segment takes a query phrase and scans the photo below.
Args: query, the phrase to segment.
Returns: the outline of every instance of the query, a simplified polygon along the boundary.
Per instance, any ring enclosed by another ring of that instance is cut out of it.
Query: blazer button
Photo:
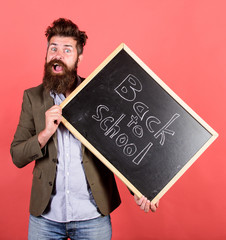
[[[58,163],[58,159],[54,159],[56,158],[52,159],[52,160],[54,163]]]
[[[51,181],[49,182],[49,186],[52,186],[53,185]]]

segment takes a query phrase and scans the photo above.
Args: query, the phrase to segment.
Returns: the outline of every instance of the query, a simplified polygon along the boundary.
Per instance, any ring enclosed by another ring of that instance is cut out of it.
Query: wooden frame
[[[125,51],[147,74],[151,76],[162,89],[179,105],[195,119],[204,129],[210,133],[210,137],[199,149],[173,177],[157,194],[154,198],[150,199],[155,204],[169,189],[184,173],[197,159],[210,145],[217,137],[219,135],[197,114],[180,98],[149,68],[123,43],[122,43],[97,67],[95,71],[90,74],[66,99],[61,105],[64,110],[71,101],[88,86],[93,79],[122,51]],[[91,142],[87,140],[85,136],[78,131],[70,122],[69,120],[63,117],[62,123],[68,128],[75,137],[81,141],[84,146],[85,146],[92,152],[117,176],[127,185],[129,189],[133,192],[139,197],[140,197],[144,194],[128,180],[109,160],[99,151],[96,148]]]

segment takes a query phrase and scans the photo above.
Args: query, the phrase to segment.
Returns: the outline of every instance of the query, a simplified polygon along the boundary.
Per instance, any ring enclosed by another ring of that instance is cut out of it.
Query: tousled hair
[[[63,18],[59,18],[53,22],[51,26],[48,26],[46,30],[45,35],[47,38],[48,44],[53,36],[71,37],[78,42],[76,47],[79,55],[83,53],[83,48],[85,45],[88,38],[88,37],[84,31],[80,31],[77,25],[75,24],[70,20]]]

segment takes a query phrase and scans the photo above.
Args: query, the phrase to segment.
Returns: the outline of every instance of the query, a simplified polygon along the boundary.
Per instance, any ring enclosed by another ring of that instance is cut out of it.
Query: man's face
[[[48,63],[52,60],[57,59],[55,60],[60,60],[67,66],[69,70],[73,70],[72,69],[77,61],[79,62],[81,57],[81,54],[78,58],[78,55],[76,47],[77,41],[75,40],[71,37],[67,37],[53,36],[50,40],[47,52],[46,61]],[[62,74],[63,70],[62,67],[53,66],[52,70],[54,74]]]
[[[47,52],[43,81],[44,86],[47,90],[54,91],[57,93],[63,93],[65,94],[72,91],[76,87],[77,81],[77,66],[83,55],[78,56],[76,47],[77,41],[71,37],[67,37],[53,36],[50,40]]]

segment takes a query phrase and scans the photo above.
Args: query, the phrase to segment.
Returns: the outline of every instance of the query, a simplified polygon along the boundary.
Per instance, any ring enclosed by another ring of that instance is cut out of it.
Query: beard
[[[64,94],[68,91],[72,91],[76,88],[77,84],[77,65],[78,61],[75,62],[74,66],[70,69],[68,68],[66,64],[61,61],[61,60],[54,59],[49,62],[47,63],[48,62],[45,63],[44,70],[43,85],[46,90],[56,92],[54,93],[60,94],[60,93]],[[55,69],[59,68],[63,71],[56,73],[52,70]]]

